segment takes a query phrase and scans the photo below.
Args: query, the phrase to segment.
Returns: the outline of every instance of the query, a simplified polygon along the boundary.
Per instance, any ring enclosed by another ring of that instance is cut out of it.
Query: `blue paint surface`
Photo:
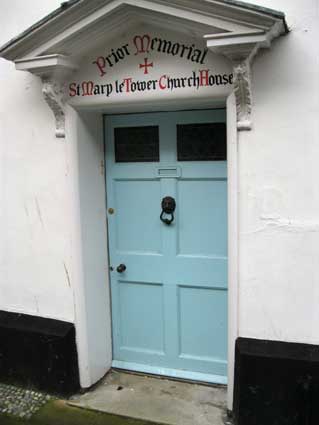
[[[187,377],[198,374],[211,382],[225,382],[227,372],[227,161],[195,161],[177,162],[176,143],[176,125],[215,122],[225,122],[225,110],[207,110],[179,112],[140,114],[110,116],[105,118],[107,206],[115,210],[115,214],[108,214],[110,263],[114,269],[111,274],[113,337],[113,356],[116,364],[133,365],[137,370],[176,371],[176,376]],[[114,157],[114,128],[159,125],[160,149],[160,162],[134,163],[116,163]],[[176,201],[175,221],[169,227],[160,221],[161,201],[164,196],[173,196]],[[115,268],[122,263],[127,267],[125,273],[118,273]]]

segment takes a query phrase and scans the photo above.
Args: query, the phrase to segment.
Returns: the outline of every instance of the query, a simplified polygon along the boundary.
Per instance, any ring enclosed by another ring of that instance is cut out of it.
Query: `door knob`
[[[116,268],[118,269],[116,269],[118,273],[122,273],[126,270],[126,266],[125,264],[121,264]]]

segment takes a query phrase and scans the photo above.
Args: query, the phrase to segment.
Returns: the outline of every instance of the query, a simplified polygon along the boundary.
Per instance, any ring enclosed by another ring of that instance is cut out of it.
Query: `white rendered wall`
[[[111,340],[109,300],[105,200],[104,159],[102,114],[78,114],[69,107],[67,114],[67,139],[55,138],[54,118],[50,109],[43,99],[41,81],[27,72],[17,72],[12,64],[0,58],[0,144],[1,166],[0,193],[1,234],[0,247],[1,252],[0,273],[0,309],[75,322],[81,382],[82,387],[89,387],[104,375],[111,363]],[[0,22],[3,30],[0,37],[1,45],[59,6],[61,1],[2,1],[0,7]]]
[[[262,50],[255,59],[253,67],[253,131],[239,133],[239,177],[240,185],[239,204],[240,232],[239,255],[240,264],[239,305],[239,336],[295,342],[319,344],[319,319],[319,192],[318,188],[319,176],[319,47],[319,0],[253,0],[259,5],[271,7],[286,13],[291,33],[275,41],[270,50]]]
[[[104,205],[102,197],[103,179],[98,159],[103,158],[99,145],[94,144],[94,131],[98,131],[89,115],[79,117],[74,113],[68,139],[55,139],[53,114],[42,98],[40,80],[27,73],[15,71],[14,65],[0,59],[0,177],[0,309],[22,312],[76,322],[82,385],[86,387],[95,381],[110,363],[110,335],[103,340],[97,325],[99,320],[109,329],[109,316],[103,310],[103,303],[107,303],[108,291],[105,237]],[[253,64],[253,131],[239,133],[239,332],[240,336],[301,342],[318,343],[319,295],[318,249],[319,243],[319,167],[318,92],[318,0],[252,0],[257,4],[281,10],[286,13],[292,32],[274,42],[271,49],[260,52]],[[61,1],[45,0],[19,1],[0,0],[1,45],[58,6]],[[89,147],[83,139],[74,137],[80,129],[91,140]],[[88,168],[84,167],[83,154],[88,160]],[[98,257],[94,257],[92,247],[97,249]],[[95,335],[94,350],[90,339]]]
[[[69,321],[74,321],[72,269],[72,243],[70,231],[70,203],[68,167],[65,140],[56,139],[54,133],[54,119],[52,113],[42,98],[40,80],[28,73],[16,71],[13,64],[0,58],[0,167],[1,171],[0,184],[0,309],[20,312]],[[60,0],[32,0],[32,2],[20,0],[0,0],[0,41],[1,45],[59,6]]]

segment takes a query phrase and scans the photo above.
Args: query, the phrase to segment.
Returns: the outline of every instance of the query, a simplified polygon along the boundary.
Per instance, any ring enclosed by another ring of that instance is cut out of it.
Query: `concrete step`
[[[137,419],[168,425],[221,425],[230,424],[226,414],[226,387],[220,386],[205,385],[160,378],[152,376],[138,375],[115,370],[112,370],[95,388],[82,395],[76,396],[68,401],[70,405]]]

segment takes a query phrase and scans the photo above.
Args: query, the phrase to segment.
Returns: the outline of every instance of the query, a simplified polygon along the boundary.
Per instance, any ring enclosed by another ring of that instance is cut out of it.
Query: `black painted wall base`
[[[66,322],[27,315],[0,311],[0,381],[18,384],[63,395],[69,395],[79,390],[79,375],[77,353],[75,339],[75,329],[73,324]]]
[[[235,374],[234,401],[233,415],[236,425],[319,425],[319,347],[312,345],[259,340],[243,338],[239,338],[236,343]]]

